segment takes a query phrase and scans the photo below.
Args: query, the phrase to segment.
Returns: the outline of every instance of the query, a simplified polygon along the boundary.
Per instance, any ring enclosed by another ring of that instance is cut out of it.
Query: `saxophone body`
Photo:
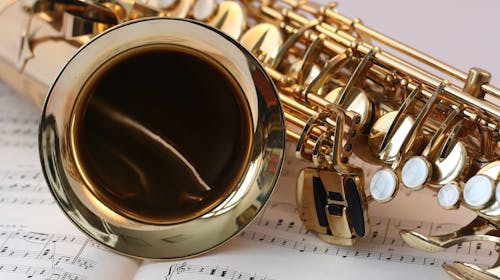
[[[0,78],[41,108],[40,155],[47,182],[63,211],[81,229],[94,239],[121,253],[143,258],[166,259],[190,257],[207,251],[227,241],[248,225],[264,206],[279,176],[286,138],[296,144],[296,157],[312,164],[298,174],[296,188],[298,213],[306,227],[327,242],[349,247],[369,233],[369,203],[388,203],[402,187],[414,190],[429,188],[437,192],[438,204],[446,209],[468,208],[478,216],[456,232],[438,236],[426,236],[411,230],[402,230],[401,235],[409,245],[423,250],[439,251],[465,241],[486,240],[500,245],[500,106],[500,89],[488,83],[492,75],[475,67],[465,73],[365,26],[360,20],[347,18],[335,10],[335,4],[325,5],[302,1],[236,1],[186,0],[149,2],[129,1],[33,0],[26,2],[5,2],[0,8],[0,29],[4,39],[0,44]],[[486,270],[465,263],[444,264],[444,269],[456,279],[498,279],[497,264]],[[364,173],[373,169],[378,170],[369,179]]]

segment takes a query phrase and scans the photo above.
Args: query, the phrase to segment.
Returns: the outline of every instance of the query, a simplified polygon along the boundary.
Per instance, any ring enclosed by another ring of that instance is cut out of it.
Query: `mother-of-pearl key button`
[[[453,183],[452,183],[442,186],[437,195],[438,203],[442,208],[447,209],[452,209],[456,207],[459,201],[460,197],[460,191],[458,185]]]
[[[370,184],[370,189],[371,195],[373,199],[379,202],[386,202],[392,199],[396,190],[397,184],[398,183],[397,178],[393,171],[390,169],[386,168],[377,171],[372,177]]]
[[[196,20],[203,21],[208,21],[215,15],[218,5],[217,1],[215,0],[197,0],[194,5],[193,10],[193,16]]]
[[[402,169],[401,176],[402,181],[405,186],[413,190],[420,189],[426,182],[430,174],[430,165],[425,158],[420,156],[416,156],[410,158],[404,165]]]
[[[494,184],[493,180],[489,177],[485,175],[475,175],[468,180],[464,188],[463,195],[465,203],[469,206],[474,209],[481,209],[485,208],[487,203],[491,200],[494,192]]]

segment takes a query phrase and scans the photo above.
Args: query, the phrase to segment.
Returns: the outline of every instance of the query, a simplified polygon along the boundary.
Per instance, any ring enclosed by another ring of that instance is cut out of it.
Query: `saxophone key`
[[[378,170],[371,179],[369,187],[370,189],[371,198],[378,202],[388,202],[394,198],[397,192],[398,186],[398,180],[396,174],[392,170],[388,168]]]
[[[194,5],[193,8],[193,18],[200,21],[207,22],[211,21],[216,14],[217,11],[219,6],[216,0],[197,0]]]
[[[457,209],[459,206],[461,195],[461,190],[458,184],[454,182],[447,184],[440,188],[437,195],[438,203],[441,207],[448,210],[451,209]]]
[[[466,204],[469,208],[478,210],[483,209],[493,202],[495,191],[495,187],[493,179],[486,175],[480,174],[472,177],[466,182],[463,192],[463,197]]]

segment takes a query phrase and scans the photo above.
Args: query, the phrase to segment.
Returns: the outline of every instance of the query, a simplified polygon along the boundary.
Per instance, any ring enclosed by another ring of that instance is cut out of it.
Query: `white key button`
[[[460,196],[460,191],[458,185],[450,183],[443,186],[439,191],[437,195],[438,200],[438,204],[443,208],[446,209],[450,209],[455,208],[459,200]]]
[[[217,9],[217,1],[213,0],[197,0],[193,8],[193,16],[196,20],[203,21],[208,21],[215,13]]]
[[[403,184],[407,187],[413,190],[419,189],[424,185],[428,178],[430,173],[429,164],[426,159],[420,156],[412,157],[404,164],[401,174]]]
[[[463,194],[465,202],[473,209],[481,209],[485,208],[492,197],[494,192],[494,184],[492,179],[485,175],[475,175],[468,180],[464,188]]]
[[[373,199],[379,202],[386,202],[392,199],[396,190],[397,184],[397,177],[391,169],[386,168],[377,171],[373,176],[370,183],[370,189],[371,195]]]

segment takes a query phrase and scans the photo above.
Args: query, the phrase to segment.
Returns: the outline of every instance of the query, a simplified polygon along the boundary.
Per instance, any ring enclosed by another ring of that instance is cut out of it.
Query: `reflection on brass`
[[[285,137],[297,142],[296,156],[313,164],[299,174],[296,191],[298,211],[306,227],[327,242],[348,246],[369,234],[369,201],[389,202],[396,194],[400,182],[414,190],[428,187],[438,192],[439,205],[447,209],[465,207],[477,214],[477,218],[455,232],[438,236],[427,236],[409,229],[400,232],[409,244],[422,250],[439,251],[463,241],[487,240],[500,245],[500,106],[500,89],[490,84],[490,73],[474,67],[467,73],[409,47],[339,13],[334,5],[321,6],[313,2],[289,0],[263,1],[151,0],[146,3],[132,1],[32,0],[25,3],[8,4],[0,13],[0,74],[2,79],[43,108],[40,141],[40,156],[49,186],[66,215],[80,228],[96,240],[121,253],[144,258],[171,259],[194,256],[215,248],[235,236],[256,217],[271,194],[281,169]],[[472,275],[486,279],[500,278],[498,263],[486,270],[460,263],[445,266],[446,272],[460,280]],[[379,169],[372,180],[366,176],[366,169]],[[406,55],[423,64],[422,68],[404,59]],[[49,86],[54,80],[46,102],[42,104]]]
[[[205,60],[197,51],[149,46],[131,50],[102,66],[80,94],[84,100],[80,106],[76,125],[75,147],[83,176],[88,179],[88,186],[95,195],[112,209],[137,220],[150,223],[174,223],[194,218],[213,208],[229,195],[237,184],[248,159],[250,145],[251,121],[240,89],[229,74],[214,62]],[[224,128],[212,133],[214,129],[222,124]],[[203,125],[193,125],[198,120],[203,120]],[[176,67],[161,67],[161,65],[176,65]],[[137,99],[138,92],[142,98]],[[234,162],[243,163],[237,166]]]
[[[364,183],[363,171],[358,167],[345,163],[342,154],[342,143],[344,139],[353,140],[351,136],[344,137],[344,127],[346,123],[346,117],[344,111],[336,106],[330,106],[331,113],[335,118],[335,130],[331,132],[335,137],[332,144],[331,170],[325,168],[317,170],[311,168],[303,169],[299,174],[297,182],[297,191],[296,195],[299,215],[307,228],[318,233],[320,238],[327,242],[345,246],[353,245],[358,238],[365,237],[369,232],[369,220],[367,214],[367,204],[363,187]],[[305,143],[299,139],[298,148]],[[356,129],[357,125],[350,123],[350,127]]]

